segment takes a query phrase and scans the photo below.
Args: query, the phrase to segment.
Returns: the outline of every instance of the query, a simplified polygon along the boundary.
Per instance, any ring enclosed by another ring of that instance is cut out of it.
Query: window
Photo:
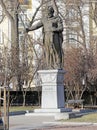
[[[78,36],[77,32],[76,32],[69,30],[68,31],[68,40],[70,44],[76,46],[78,43]]]
[[[2,21],[3,15],[1,5],[0,8],[0,21]]]
[[[4,43],[3,42],[3,33],[1,29],[0,30],[0,44]]]
[[[20,13],[19,16],[19,27],[23,27],[23,25],[27,25],[28,18],[27,17],[27,13],[26,12],[24,13]]]

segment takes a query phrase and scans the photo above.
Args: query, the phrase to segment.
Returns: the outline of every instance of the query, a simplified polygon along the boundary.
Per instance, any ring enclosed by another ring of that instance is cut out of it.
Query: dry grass
[[[64,121],[75,122],[88,122],[97,123],[97,113],[93,113],[91,114],[85,115],[81,117],[77,118],[69,119],[70,120],[66,120]]]
[[[10,112],[17,111],[26,111],[27,110],[32,111],[37,108],[39,108],[39,106],[11,106],[10,108],[9,106],[9,110]],[[2,111],[5,109],[2,107],[1,110]]]

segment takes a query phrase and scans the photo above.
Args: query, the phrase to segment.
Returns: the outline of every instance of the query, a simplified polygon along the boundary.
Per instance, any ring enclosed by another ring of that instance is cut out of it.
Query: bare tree
[[[12,52],[11,57],[12,55],[11,60],[11,62],[12,66],[11,66],[12,68],[11,69],[14,74],[17,78],[18,82],[18,86],[20,81],[18,80],[20,79],[19,76],[19,69],[18,71],[19,65],[19,45],[18,41],[19,43],[18,38],[18,18],[17,14],[18,16],[17,12],[18,6],[19,4],[17,0],[14,1],[10,0],[6,2],[4,1],[6,0],[1,0],[0,2],[1,8],[2,6],[2,11],[3,11],[10,21],[11,25],[10,27],[11,33],[11,54]]]
[[[66,0],[67,1],[63,1],[65,8],[66,8],[65,13],[65,18],[62,14],[64,21],[65,19],[66,33],[66,41],[63,42],[66,44],[66,48],[64,49],[65,53],[65,69],[67,72],[65,76],[66,76],[65,83],[66,81],[66,87],[69,92],[70,96],[74,99],[81,99],[85,90],[88,88],[87,82],[87,78],[88,72],[90,66],[89,65],[89,54],[90,56],[89,49],[89,5],[85,4],[87,3],[80,0],[76,1],[77,0],[72,1]],[[86,26],[85,19],[87,20],[87,24]]]

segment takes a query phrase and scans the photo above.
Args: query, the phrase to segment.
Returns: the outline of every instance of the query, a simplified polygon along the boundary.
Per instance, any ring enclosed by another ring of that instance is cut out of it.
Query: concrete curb
[[[20,115],[25,115],[27,113],[33,113],[33,111],[29,111],[27,110],[25,111],[17,111],[9,112],[9,116],[13,116]],[[4,113],[2,113],[2,116],[4,116]]]
[[[93,125],[97,126],[97,123],[87,122],[43,122],[43,124],[49,124],[60,125],[73,126],[82,126]]]
[[[9,112],[9,116],[19,115],[23,115],[27,112],[25,111],[16,111],[14,112]]]

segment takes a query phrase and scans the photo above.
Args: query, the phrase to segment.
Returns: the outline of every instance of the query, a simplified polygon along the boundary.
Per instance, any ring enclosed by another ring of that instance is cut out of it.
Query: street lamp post
[[[85,79],[83,77],[82,82],[83,87],[85,84]]]

